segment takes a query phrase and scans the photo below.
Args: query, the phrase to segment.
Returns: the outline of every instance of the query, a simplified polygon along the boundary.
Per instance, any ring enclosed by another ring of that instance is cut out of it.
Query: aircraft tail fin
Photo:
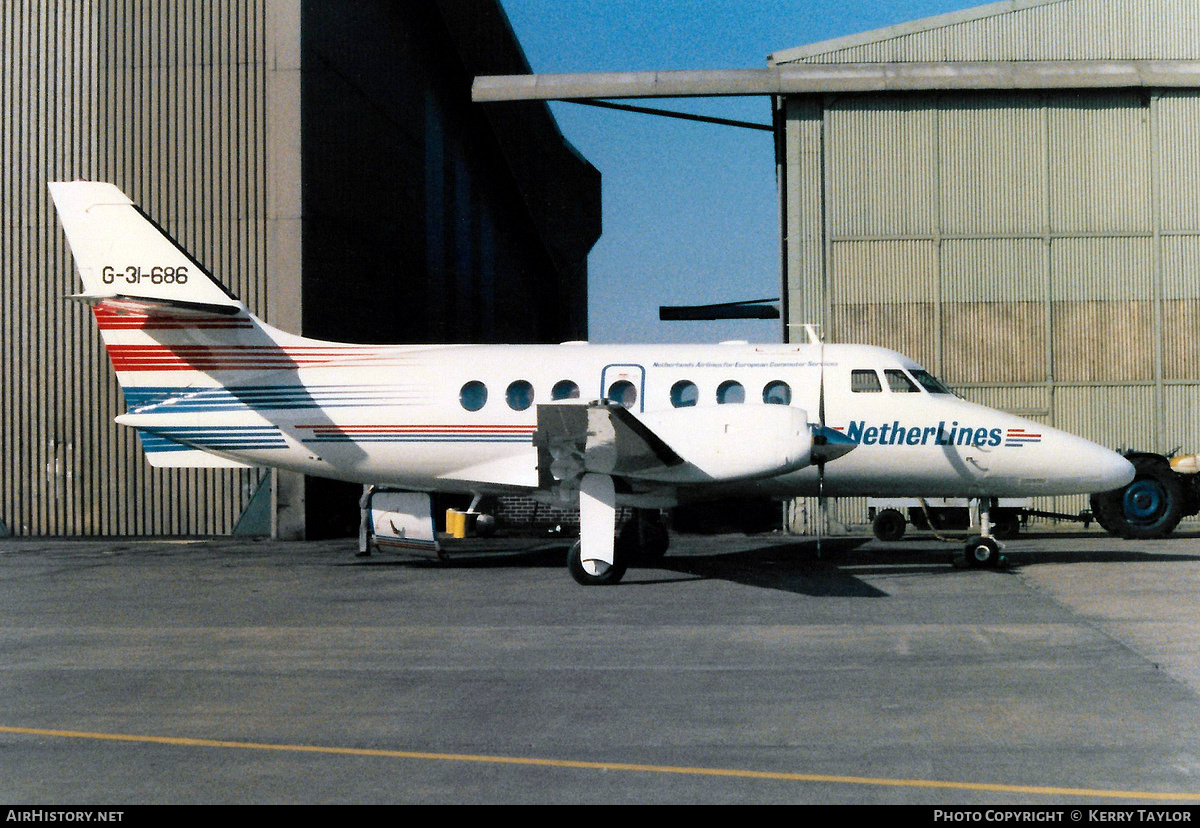
[[[278,410],[315,406],[303,373],[325,369],[325,382],[348,366],[377,363],[395,351],[375,346],[321,341],[285,333],[260,320],[112,183],[78,181],[48,185],[83,283],[83,292],[71,298],[91,306],[103,342],[125,397],[127,411],[117,422],[136,428],[152,465],[181,467],[245,465],[232,456],[244,451],[284,448],[287,444],[275,422]]]
[[[237,389],[260,382],[267,373],[297,368],[296,345],[308,341],[282,333],[258,320],[197,261],[114,185],[102,182],[50,182],[49,188],[85,290],[70,298],[90,306],[131,414],[208,389]],[[233,459],[198,449],[186,429],[168,433],[136,425],[149,463],[156,466],[187,467],[245,466]]]
[[[244,305],[209,274],[200,263],[171,238],[114,185],[103,182],[52,182],[49,187],[84,286],[83,298],[96,301],[110,298],[139,299],[164,305],[183,305],[220,314],[234,314],[246,309]]]

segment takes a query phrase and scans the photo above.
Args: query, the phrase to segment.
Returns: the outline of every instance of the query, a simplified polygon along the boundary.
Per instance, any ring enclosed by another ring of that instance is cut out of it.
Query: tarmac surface
[[[1093,532],[1022,537],[1007,543],[1008,568],[982,571],[950,564],[956,546],[918,535],[889,545],[864,537],[824,541],[777,535],[677,536],[661,565],[631,569],[619,586],[581,588],[565,572],[565,542],[519,538],[451,542],[449,561],[438,562],[383,552],[357,559],[355,540],[295,543],[222,539],[0,539],[0,801],[32,806],[224,803],[905,803],[932,805],[1149,805],[1161,810],[1200,802],[1200,537],[1183,535],[1162,541],[1121,541]]]

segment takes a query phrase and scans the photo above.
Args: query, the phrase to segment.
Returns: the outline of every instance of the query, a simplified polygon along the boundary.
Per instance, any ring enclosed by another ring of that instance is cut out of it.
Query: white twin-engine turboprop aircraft
[[[940,496],[978,498],[983,506],[982,534],[967,543],[967,559],[977,566],[997,561],[1000,548],[989,535],[986,506],[992,498],[1101,492],[1121,487],[1134,477],[1130,463],[1113,451],[1051,427],[961,400],[913,361],[890,350],[860,345],[541,345],[377,346],[326,342],[290,335],[263,323],[110,183],[74,182],[49,186],[85,288],[76,298],[91,306],[129,408],[117,421],[138,430],[149,462],[157,466],[209,467],[255,465],[421,492],[526,493],[545,501],[580,505],[581,539],[569,553],[568,568],[580,584],[614,583],[621,578],[633,552],[662,553],[667,536],[654,511],[681,503],[731,495]],[[633,506],[635,515],[614,543],[618,506]]]

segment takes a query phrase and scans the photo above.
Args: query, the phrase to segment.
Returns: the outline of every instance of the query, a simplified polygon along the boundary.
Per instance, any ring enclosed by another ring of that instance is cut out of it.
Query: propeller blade
[[[825,476],[825,466],[827,459],[823,450],[817,455],[818,481],[818,500],[819,510],[817,548],[817,558],[821,560],[823,535],[828,522],[827,502],[824,494]],[[818,423],[820,434],[820,445],[822,449],[827,445],[828,439],[825,418],[825,375],[824,342],[822,337],[819,351],[820,359],[819,388]],[[814,433],[814,443],[813,452],[817,451],[817,435]]]

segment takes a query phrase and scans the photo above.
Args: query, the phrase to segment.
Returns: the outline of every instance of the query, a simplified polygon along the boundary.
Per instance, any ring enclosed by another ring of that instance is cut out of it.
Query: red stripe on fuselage
[[[231,370],[258,370],[291,369],[329,363],[342,359],[374,355],[373,351],[354,348],[305,347],[282,348],[266,346],[122,345],[108,345],[107,350],[116,371]]]
[[[519,432],[536,430],[536,426],[526,425],[427,424],[384,425],[339,425],[326,424],[322,425],[298,425],[297,428],[311,429],[316,432],[327,431],[342,431],[351,430],[369,432],[448,430],[467,432],[488,431],[508,431]]]

